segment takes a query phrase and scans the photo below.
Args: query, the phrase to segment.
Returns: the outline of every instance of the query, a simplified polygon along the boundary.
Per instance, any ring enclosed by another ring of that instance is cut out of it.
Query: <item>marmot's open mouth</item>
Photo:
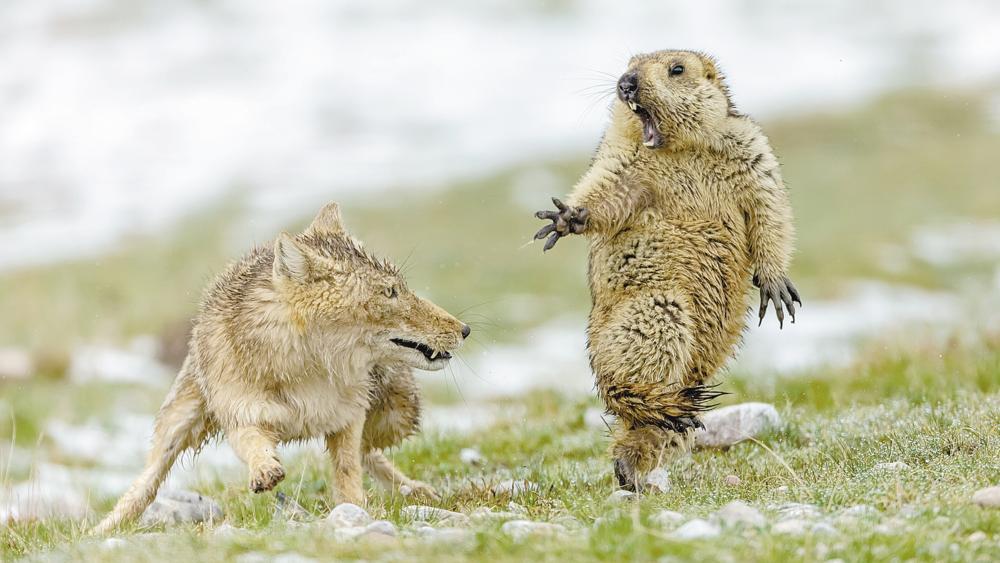
[[[395,344],[402,347],[414,349],[422,353],[429,361],[442,360],[448,360],[452,358],[451,352],[445,351],[438,351],[425,344],[408,340],[396,338],[392,338],[391,341]]]
[[[662,137],[659,132],[654,119],[648,110],[647,110],[633,101],[625,102],[630,108],[639,118],[642,124],[642,130],[643,144],[649,148],[657,148],[661,146],[663,142]]]

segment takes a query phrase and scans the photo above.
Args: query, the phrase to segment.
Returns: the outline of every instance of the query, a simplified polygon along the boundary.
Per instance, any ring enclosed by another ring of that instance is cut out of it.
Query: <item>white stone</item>
[[[979,542],[986,540],[988,536],[985,532],[981,531],[976,531],[967,536],[967,541],[972,543]]]
[[[885,462],[876,464],[873,469],[874,471],[895,472],[904,471],[910,469],[909,465],[904,462],[898,461],[892,462]]]
[[[367,534],[377,534],[395,537],[397,534],[397,528],[392,522],[385,520],[378,520],[373,522],[365,527],[362,535]]]
[[[343,503],[336,506],[327,517],[325,521],[326,523],[336,529],[345,528],[364,527],[372,522],[372,518],[367,511],[357,505],[350,503]]]
[[[783,520],[774,524],[771,529],[772,533],[778,534],[795,535],[801,535],[805,533],[809,527],[808,521],[793,518],[789,519]]]
[[[653,523],[661,527],[671,527],[678,524],[684,520],[684,515],[678,512],[669,510],[661,510],[652,516],[650,519]]]
[[[746,526],[749,527],[763,527],[766,523],[766,519],[760,511],[739,500],[735,500],[727,504],[721,508],[713,515],[713,519],[726,527]]]
[[[140,525],[145,526],[182,524],[180,523],[221,522],[224,516],[221,506],[212,499],[190,491],[180,490],[162,490],[151,505],[144,512],[140,520]]]
[[[989,507],[993,508],[1000,507],[1000,486],[994,486],[977,490],[971,497],[972,502],[983,507]]]
[[[692,519],[672,532],[671,537],[678,539],[685,540],[704,539],[717,537],[722,532],[718,525],[702,519]]]
[[[435,543],[458,544],[468,544],[473,542],[475,538],[475,533],[469,529],[452,527],[436,528],[428,526],[424,526],[415,529],[416,534],[426,541]]]
[[[724,484],[731,486],[737,486],[741,483],[741,479],[736,475],[726,475],[723,480]]]
[[[499,496],[505,495],[516,498],[527,493],[536,492],[539,490],[538,485],[530,481],[524,480],[504,480],[494,485],[491,489],[494,495]]]
[[[507,506],[509,511],[524,515],[528,513],[527,509],[523,506],[513,501],[510,501]]]
[[[520,542],[532,537],[553,537],[566,533],[566,528],[562,525],[543,522],[537,522],[526,520],[513,520],[503,524],[501,531],[512,538],[515,542]]]
[[[820,517],[821,513],[815,505],[800,503],[785,503],[777,507],[780,519],[814,519]]]
[[[606,413],[601,409],[594,407],[588,407],[584,414],[584,423],[587,428],[606,431],[614,426],[616,419],[614,415]]]
[[[668,471],[663,467],[652,470],[646,477],[646,484],[650,493],[667,493],[670,489],[670,477]]]
[[[30,354],[25,350],[19,348],[5,347],[0,347],[0,380],[17,380],[26,379],[32,376],[34,372],[34,364]]]
[[[869,505],[860,504],[858,505],[854,505],[843,510],[841,515],[850,518],[867,518],[876,516],[878,514],[878,510]]]
[[[777,411],[772,405],[763,403],[743,403],[724,407],[707,413],[701,418],[705,428],[697,430],[695,436],[696,445],[702,447],[726,447],[777,428],[781,426],[781,418]]]
[[[619,489],[614,491],[609,495],[608,499],[610,502],[618,504],[632,501],[638,499],[639,495],[631,491]]]
[[[459,456],[462,463],[474,466],[480,466],[485,464],[485,459],[481,453],[475,448],[463,448],[460,452]]]
[[[401,514],[406,518],[412,520],[420,520],[428,522],[440,522],[455,525],[466,525],[469,521],[469,517],[464,514],[430,506],[416,505],[402,507]]]

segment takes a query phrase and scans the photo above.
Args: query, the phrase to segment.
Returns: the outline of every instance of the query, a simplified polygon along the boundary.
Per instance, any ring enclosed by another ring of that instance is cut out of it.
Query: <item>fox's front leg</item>
[[[333,481],[336,502],[340,503],[347,502],[361,506],[365,502],[362,477],[362,462],[361,449],[364,418],[350,424],[341,431],[326,437],[327,448],[333,464]]]
[[[273,435],[255,426],[243,426],[227,432],[227,438],[238,457],[248,465],[249,471],[249,487],[255,494],[271,490],[285,478],[285,471],[277,455],[277,441]]]

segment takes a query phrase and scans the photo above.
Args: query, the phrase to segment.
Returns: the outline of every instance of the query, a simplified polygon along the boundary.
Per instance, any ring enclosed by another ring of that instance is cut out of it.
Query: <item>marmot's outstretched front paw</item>
[[[755,274],[753,282],[760,290],[759,326],[761,325],[765,317],[769,301],[773,302],[779,322],[779,328],[783,328],[784,311],[783,307],[789,311],[793,324],[795,320],[795,309],[793,303],[797,303],[801,308],[802,304],[798,291],[787,277],[777,280],[762,282]]]
[[[590,211],[582,207],[569,207],[556,198],[551,198],[558,211],[539,211],[534,215],[541,220],[551,220],[552,224],[544,226],[533,236],[536,241],[547,236],[549,237],[544,246],[543,251],[551,249],[561,237],[571,234],[580,234],[585,230]]]

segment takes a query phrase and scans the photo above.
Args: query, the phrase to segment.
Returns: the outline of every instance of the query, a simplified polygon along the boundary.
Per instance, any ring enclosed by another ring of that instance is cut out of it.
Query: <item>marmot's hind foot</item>
[[[637,478],[635,469],[633,465],[624,459],[614,459],[614,472],[620,489],[636,493],[642,493],[642,486]]]

